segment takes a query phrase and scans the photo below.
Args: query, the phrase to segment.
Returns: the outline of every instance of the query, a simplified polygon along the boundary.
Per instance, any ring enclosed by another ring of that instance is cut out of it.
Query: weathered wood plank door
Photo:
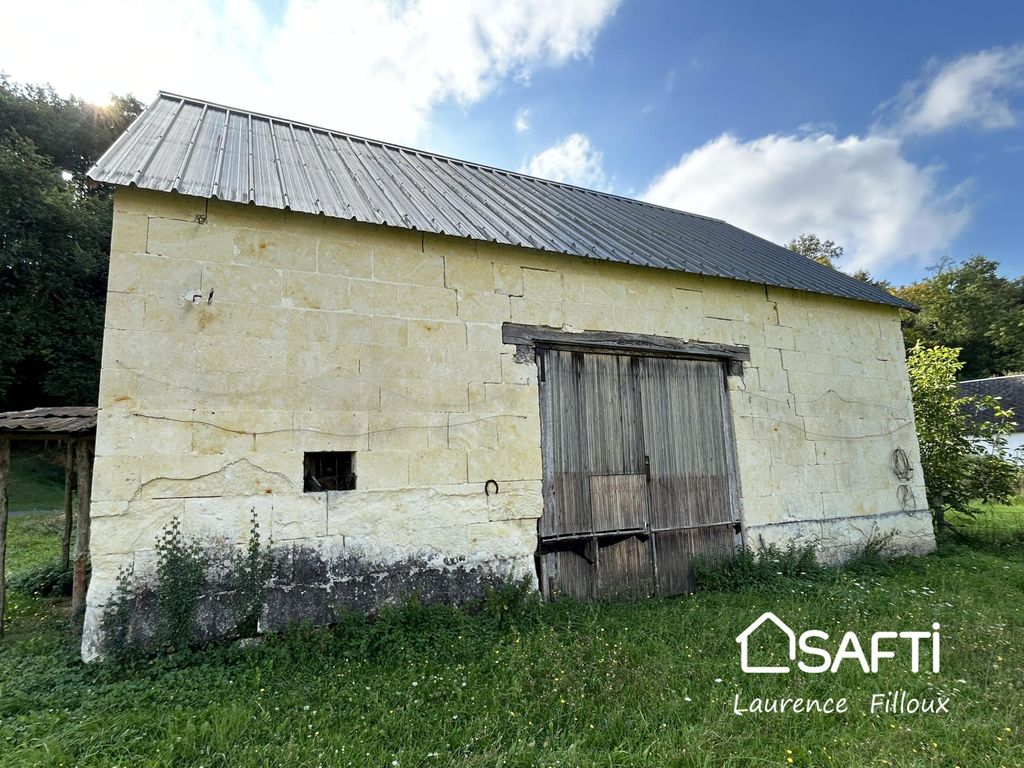
[[[733,553],[735,520],[730,455],[726,426],[723,371],[721,362],[546,348],[540,350],[545,509],[539,525],[539,555],[542,589],[548,597],[564,593],[584,600],[612,596],[637,597],[653,594],[677,594],[693,590],[692,561],[697,556],[713,560]]]

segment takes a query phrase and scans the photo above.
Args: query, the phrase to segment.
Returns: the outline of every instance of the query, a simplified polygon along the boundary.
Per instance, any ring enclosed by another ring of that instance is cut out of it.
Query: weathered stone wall
[[[278,559],[291,552],[293,566],[272,585],[273,605],[293,604],[339,602],[347,583],[384,584],[363,602],[380,602],[402,587],[394,573],[415,574],[407,583],[443,598],[507,578],[532,578],[537,518],[542,511],[540,433],[536,367],[514,361],[514,348],[501,343],[501,324],[507,321],[582,330],[614,330],[750,346],[752,360],[729,384],[746,541],[814,541],[831,557],[875,532],[895,531],[900,545],[922,551],[932,545],[925,504],[919,469],[902,493],[889,465],[893,448],[902,447],[919,467],[898,315],[893,308],[793,291],[168,194],[122,189],[116,195],[93,495],[93,564],[83,654],[96,655],[100,614],[122,565],[133,564],[139,580],[153,572],[153,541],[174,515],[188,532],[221,544],[243,541],[254,509],[264,534],[272,537]],[[310,494],[302,492],[303,451],[356,450],[357,491]],[[283,609],[264,618],[270,626],[291,615]],[[498,480],[501,493],[484,495],[484,482]],[[298,578],[312,564],[316,576]]]

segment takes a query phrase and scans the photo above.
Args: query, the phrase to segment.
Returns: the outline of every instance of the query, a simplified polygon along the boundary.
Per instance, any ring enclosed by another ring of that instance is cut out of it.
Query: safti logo
[[[802,673],[817,674],[827,672],[836,673],[844,662],[856,661],[865,673],[878,673],[881,660],[909,657],[910,672],[916,673],[920,671],[922,655],[930,655],[932,673],[940,672],[940,624],[932,623],[932,631],[879,631],[872,634],[867,645],[867,653],[856,632],[848,631],[842,636],[835,651],[831,651],[830,636],[824,631],[809,629],[798,636],[788,625],[772,612],[766,612],[749,625],[735,640],[740,646],[740,665],[743,672],[751,674],[785,674],[791,671],[791,666],[756,666],[750,664],[751,638],[756,634],[775,632],[784,635],[788,648],[788,657]]]
[[[746,628],[736,639],[740,646],[741,668],[743,672],[755,674],[782,674],[790,672],[789,666],[782,667],[776,666],[769,667],[753,666],[749,665],[749,638],[767,622],[771,622],[787,637],[789,650],[789,660],[796,660],[796,637],[793,630],[773,613],[767,611]]]

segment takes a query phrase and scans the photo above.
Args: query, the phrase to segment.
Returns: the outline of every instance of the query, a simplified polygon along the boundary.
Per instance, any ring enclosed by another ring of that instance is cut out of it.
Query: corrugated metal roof
[[[23,433],[29,436],[33,434],[86,434],[95,432],[97,419],[97,407],[41,407],[35,409],[0,413],[0,434],[8,434],[13,437]]]
[[[612,195],[163,92],[88,172],[95,181],[302,212],[533,248],[598,259],[682,271],[912,308],[907,302],[722,221]]]

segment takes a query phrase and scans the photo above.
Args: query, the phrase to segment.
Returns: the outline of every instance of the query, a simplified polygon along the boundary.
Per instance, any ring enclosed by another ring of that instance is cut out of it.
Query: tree
[[[894,286],[890,281],[880,278],[873,277],[867,270],[862,268],[855,271],[850,275],[855,279],[875,286],[890,293],[894,293]]]
[[[87,186],[84,173],[141,107],[132,97],[117,98],[107,107],[96,107],[76,99],[62,99],[50,89],[16,85],[0,77],[0,142],[0,340],[0,410],[50,404],[91,404],[97,397],[112,210],[110,189]]]
[[[937,529],[946,527],[945,515],[949,509],[972,515],[971,503],[975,501],[1005,501],[1014,495],[1020,467],[1009,460],[1011,455],[1007,447],[1007,435],[1014,429],[1014,416],[993,397],[960,396],[957,385],[958,375],[963,367],[958,350],[940,346],[926,347],[919,343],[910,350],[908,365],[922,465],[929,503]],[[971,418],[977,412],[985,412],[986,419]]]
[[[824,266],[838,270],[838,264],[844,253],[843,247],[830,240],[823,240],[818,236],[812,233],[798,235],[785,246],[790,250],[800,254]],[[866,269],[861,268],[849,275],[859,281],[873,285],[887,291],[892,291],[893,285],[885,280],[873,278]]]
[[[958,265],[946,258],[933,268],[933,275],[910,285],[895,287],[887,281],[874,278],[863,268],[850,275],[858,280],[877,286],[920,307],[920,313],[904,312],[902,318],[905,345],[909,351],[918,341],[927,346],[941,345],[960,349],[964,378],[982,378],[1024,370],[1024,278],[1007,278],[998,274],[999,264],[979,254]],[[827,267],[836,268],[844,253],[842,246],[811,233],[795,237],[786,247]]]
[[[106,188],[88,187],[85,183],[85,172],[141,112],[143,105],[132,96],[113,96],[107,105],[94,105],[73,96],[64,99],[49,86],[39,86],[16,83],[0,74],[0,125],[33,142],[40,155],[49,159],[59,168],[69,173],[83,192],[95,194],[107,193]]]
[[[96,398],[110,232],[111,202],[107,197],[84,196],[62,178],[60,169],[37,153],[33,144],[12,132],[0,138],[0,335],[4,340],[0,371],[0,398],[9,408],[36,405],[43,401],[71,403],[94,403]]]
[[[789,242],[786,247],[790,250],[813,260],[822,265],[835,269],[844,252],[843,247],[830,240],[823,240],[814,234],[809,233],[800,235]]]
[[[961,348],[964,378],[979,378],[1024,370],[1024,282],[1021,278],[1009,279],[998,274],[999,263],[978,254],[957,266],[947,260],[940,263],[931,277],[895,291],[899,295],[922,308],[918,315],[907,314],[904,318],[904,335],[909,347],[917,343]]]

